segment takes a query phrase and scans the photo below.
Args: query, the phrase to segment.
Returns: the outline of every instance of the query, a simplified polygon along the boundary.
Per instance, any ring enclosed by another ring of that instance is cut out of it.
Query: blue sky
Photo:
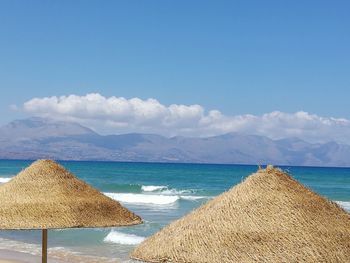
[[[226,115],[252,114],[259,115],[277,110],[288,113],[303,111],[327,117],[350,118],[349,104],[350,92],[350,17],[348,13],[350,6],[348,1],[133,1],[5,1],[0,1],[0,85],[1,89],[0,106],[0,124],[29,114],[9,109],[10,104],[21,105],[32,98],[75,94],[83,96],[89,93],[99,93],[106,97],[114,96],[130,98],[137,97],[141,99],[155,98],[164,105],[177,104],[199,104],[207,110],[216,109]]]

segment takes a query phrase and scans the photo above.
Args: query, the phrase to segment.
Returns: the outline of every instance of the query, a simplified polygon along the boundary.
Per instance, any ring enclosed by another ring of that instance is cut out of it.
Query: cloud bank
[[[241,115],[226,115],[217,110],[206,110],[200,105],[188,105],[174,104],[167,106],[152,98],[145,100],[134,98],[128,99],[121,97],[105,97],[97,93],[92,93],[84,96],[70,95],[69,96],[34,98],[24,103],[22,107],[25,112],[35,116],[47,117],[62,120],[78,122],[102,133],[112,133],[143,132],[161,134],[167,136],[212,136],[232,132],[261,135],[276,139],[292,137],[297,137],[312,142],[318,142],[335,141],[350,144],[350,121],[342,118],[323,117],[302,111],[294,113],[287,113],[276,111],[257,116],[249,114]]]

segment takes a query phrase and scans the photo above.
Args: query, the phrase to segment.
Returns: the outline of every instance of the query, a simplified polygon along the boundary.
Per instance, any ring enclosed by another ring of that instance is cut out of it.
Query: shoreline
[[[6,249],[0,249],[0,263],[34,263],[41,262],[41,257],[39,256],[33,255],[28,253],[15,251]],[[69,263],[66,261],[64,261],[49,257],[48,258],[49,262],[52,263]]]
[[[76,255],[72,253],[67,254],[58,252],[50,253],[49,251],[48,256],[48,262],[53,263],[114,263],[121,262],[116,259],[108,258],[104,258],[86,255]],[[36,263],[41,262],[41,255],[34,254],[24,251],[13,250],[4,248],[0,248],[0,263]],[[129,262],[135,262],[133,261],[128,261]]]

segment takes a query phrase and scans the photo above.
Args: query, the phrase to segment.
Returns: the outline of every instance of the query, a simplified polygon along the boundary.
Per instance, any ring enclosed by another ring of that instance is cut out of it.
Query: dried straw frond
[[[269,166],[265,169],[262,169],[250,176],[243,182],[180,219],[170,224],[154,235],[144,241],[132,252],[131,257],[135,259],[151,262],[211,263],[256,262],[350,262],[350,215],[337,205],[320,196],[302,185],[281,170]]]
[[[39,160],[21,172],[7,183],[0,186],[0,229],[41,229],[64,228],[97,227],[122,226],[138,224],[142,222],[141,218],[120,205],[120,203],[104,195],[86,183],[80,180],[62,166],[51,160]]]

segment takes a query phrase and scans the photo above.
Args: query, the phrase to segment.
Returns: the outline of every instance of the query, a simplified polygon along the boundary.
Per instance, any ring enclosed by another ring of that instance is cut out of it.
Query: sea
[[[72,262],[134,262],[127,256],[143,240],[171,222],[185,215],[214,197],[236,185],[259,168],[255,165],[190,164],[158,163],[95,162],[61,161],[60,163],[81,179],[87,182],[108,196],[119,201],[126,207],[143,218],[145,224],[128,227],[89,229],[49,230],[49,256],[60,258],[70,258]],[[350,168],[332,168],[284,166],[280,167],[302,183],[318,193],[336,202],[350,212]],[[26,230],[28,231],[0,231],[0,249],[5,249],[30,253],[39,256],[41,252],[41,231]],[[0,183],[5,183],[33,161],[0,160]]]

